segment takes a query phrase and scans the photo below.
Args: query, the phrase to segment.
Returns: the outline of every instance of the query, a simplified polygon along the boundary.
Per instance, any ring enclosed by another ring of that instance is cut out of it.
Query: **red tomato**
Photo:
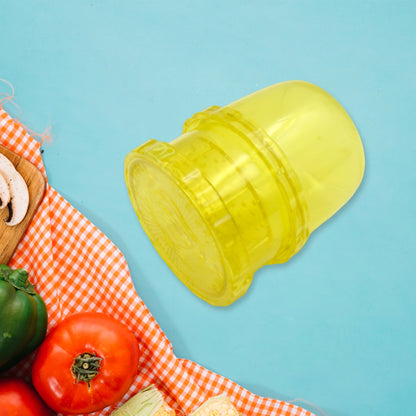
[[[35,388],[49,407],[59,413],[70,414],[90,413],[99,410],[120,400],[127,391],[137,374],[139,358],[139,349],[137,339],[127,328],[114,319],[104,314],[90,312],[72,315],[60,323],[46,338],[39,349],[32,368],[32,378]]]
[[[0,379],[0,416],[47,416],[52,415],[50,411],[42,401],[34,389],[28,384],[22,380],[14,378]]]

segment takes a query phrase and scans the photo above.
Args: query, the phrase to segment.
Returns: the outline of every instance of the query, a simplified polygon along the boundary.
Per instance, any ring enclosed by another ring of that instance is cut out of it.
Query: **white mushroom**
[[[6,207],[10,200],[10,193],[8,185],[8,182],[2,174],[0,172],[0,209]]]
[[[11,226],[19,224],[25,218],[29,203],[29,195],[27,186],[25,181],[18,171],[15,168],[8,158],[1,154],[0,155],[0,173],[7,181],[10,194],[10,199],[8,204],[9,210],[9,217],[6,221],[6,224]]]

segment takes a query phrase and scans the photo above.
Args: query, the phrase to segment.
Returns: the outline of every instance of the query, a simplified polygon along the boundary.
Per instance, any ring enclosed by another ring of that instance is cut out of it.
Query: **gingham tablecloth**
[[[49,316],[48,331],[68,315],[82,311],[95,311],[110,314],[129,327],[139,340],[141,351],[140,370],[134,383],[119,405],[143,387],[154,384],[166,394],[167,402],[180,414],[188,414],[208,398],[223,393],[227,394],[235,406],[246,416],[313,416],[310,412],[290,403],[257,396],[231,381],[202,367],[191,361],[177,358],[173,352],[172,346],[135,290],[124,257],[117,247],[99,230],[64,199],[58,192],[48,185],[45,196],[26,233],[19,245],[10,263],[10,267],[21,267],[27,269],[31,279],[47,305]],[[32,162],[46,175],[40,152],[40,143],[30,136],[19,122],[12,119],[0,106],[0,143]],[[30,369],[35,354],[31,356],[12,370],[11,374],[30,380]],[[116,406],[91,414],[95,416],[109,415]]]

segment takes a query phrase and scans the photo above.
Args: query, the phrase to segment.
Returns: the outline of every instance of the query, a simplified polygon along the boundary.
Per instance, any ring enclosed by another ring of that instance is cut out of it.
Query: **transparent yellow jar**
[[[310,233],[330,217],[348,201],[360,184],[364,170],[364,152],[356,127],[342,106],[329,94],[315,85],[301,81],[288,81],[265,88],[224,107],[213,106],[195,115],[185,122],[182,135],[169,143],[150,140],[128,154],[125,160],[125,179],[133,206],[144,229],[158,252],[178,278],[196,295],[213,305],[227,306],[243,295],[251,283],[254,274],[262,265],[286,262],[304,245]]]

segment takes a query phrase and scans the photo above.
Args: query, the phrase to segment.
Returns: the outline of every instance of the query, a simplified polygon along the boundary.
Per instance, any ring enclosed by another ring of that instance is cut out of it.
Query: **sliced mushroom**
[[[25,218],[29,203],[29,194],[26,182],[7,157],[0,153],[0,174],[6,179],[10,194],[10,199],[8,204],[9,208],[9,217],[6,221],[6,224],[11,226],[19,224]]]
[[[0,173],[0,209],[6,207],[8,204],[10,200],[10,193],[7,180],[6,180],[4,176]]]

